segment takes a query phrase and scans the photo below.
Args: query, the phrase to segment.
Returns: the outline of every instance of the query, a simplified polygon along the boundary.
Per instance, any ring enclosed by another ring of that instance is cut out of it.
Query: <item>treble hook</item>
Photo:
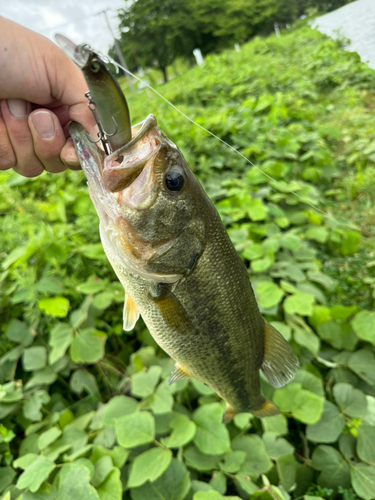
[[[86,132],[87,137],[90,142],[96,144],[101,141],[104,150],[107,156],[112,152],[108,138],[114,136],[118,131],[118,126],[116,120],[112,117],[115,127],[115,131],[110,134],[105,131],[102,126],[99,119],[96,109],[96,105],[90,93],[86,91],[85,96],[88,100],[88,106],[93,115],[95,121],[98,127],[99,131],[97,135],[98,139],[97,141],[93,140],[90,135]]]

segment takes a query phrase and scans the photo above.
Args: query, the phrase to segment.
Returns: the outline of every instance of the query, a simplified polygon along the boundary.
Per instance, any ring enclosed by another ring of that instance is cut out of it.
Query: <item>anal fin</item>
[[[224,424],[228,423],[236,416],[238,412],[237,412],[233,409],[229,403],[226,403],[226,407],[223,413],[222,418],[222,423],[224,423]]]
[[[131,331],[134,327],[140,315],[136,306],[130,297],[125,291],[125,300],[123,314],[123,330],[127,331]]]
[[[264,319],[264,357],[261,369],[269,382],[273,387],[278,388],[282,387],[292,380],[299,366],[299,362],[291,347],[281,334],[271,325]]]
[[[251,413],[258,418],[262,418],[276,415],[280,413],[279,409],[278,408],[275,404],[268,400],[264,400],[263,404],[262,404],[261,408],[260,408],[256,410],[251,410]]]
[[[176,363],[174,370],[172,372],[168,381],[168,385],[170,385],[178,381],[190,378],[190,375],[182,368]]]

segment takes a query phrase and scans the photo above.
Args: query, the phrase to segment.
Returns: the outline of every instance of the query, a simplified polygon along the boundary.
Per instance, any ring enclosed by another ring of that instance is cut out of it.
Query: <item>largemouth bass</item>
[[[245,266],[235,251],[217,212],[179,150],[159,129],[155,117],[150,114],[144,121],[132,128],[132,138],[107,157],[87,136],[81,125],[72,123],[70,130],[82,168],[88,180],[90,195],[100,220],[100,236],[106,254],[125,290],[124,330],[132,330],[140,314],[153,337],[163,350],[177,362],[169,383],[189,377],[193,377],[205,383],[227,402],[222,421],[228,422],[239,412],[250,412],[259,417],[271,416],[279,412],[277,407],[261,395],[259,369],[261,369],[273,387],[281,387],[292,379],[298,366],[298,361],[287,341],[260,314]]]

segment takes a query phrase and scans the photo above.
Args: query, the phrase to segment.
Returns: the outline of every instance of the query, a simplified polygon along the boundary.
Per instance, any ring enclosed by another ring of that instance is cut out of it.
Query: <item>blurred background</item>
[[[374,1],[254,0],[188,0],[120,2],[20,2],[15,0],[1,6],[2,14],[49,36],[56,31],[118,57],[114,36],[128,67],[198,123],[239,150],[257,169],[187,120],[143,84],[117,75],[127,98],[134,124],[153,112],[161,129],[178,147],[211,198],[248,273],[262,314],[285,336],[298,356],[301,365],[293,382],[276,391],[262,378],[262,393],[278,405],[282,414],[260,420],[249,414],[239,414],[227,425],[220,423],[224,404],[212,390],[196,380],[184,380],[170,386],[166,385],[174,364],[157,345],[140,317],[133,331],[122,331],[123,290],[105,256],[98,234],[98,221],[82,172],[45,173],[31,180],[6,170],[0,177],[0,500],[240,500],[371,500],[375,498],[375,121],[375,73],[372,64]]]

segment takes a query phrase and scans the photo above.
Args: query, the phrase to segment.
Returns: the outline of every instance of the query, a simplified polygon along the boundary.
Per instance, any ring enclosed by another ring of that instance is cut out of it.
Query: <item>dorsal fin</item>
[[[168,385],[170,385],[178,381],[190,378],[190,375],[182,368],[176,363],[174,370],[172,372],[168,381]]]
[[[289,344],[279,332],[263,318],[264,322],[264,357],[261,369],[271,385],[276,388],[282,387],[292,380],[299,365],[298,359]]]
[[[123,314],[123,330],[127,331],[131,331],[134,327],[140,315],[136,306],[130,297],[125,291],[125,298]]]

